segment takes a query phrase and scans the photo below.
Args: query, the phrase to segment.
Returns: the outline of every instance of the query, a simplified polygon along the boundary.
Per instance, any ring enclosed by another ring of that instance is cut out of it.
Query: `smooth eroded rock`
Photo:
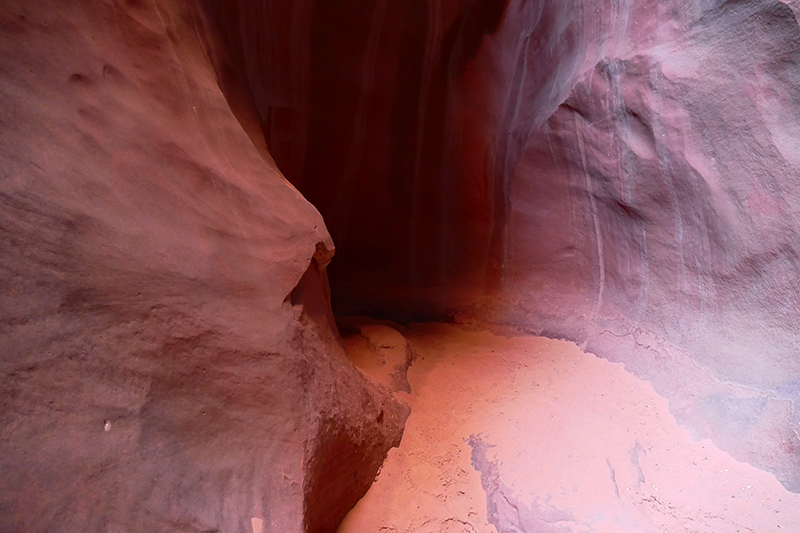
[[[388,449],[399,442],[407,411],[388,394],[368,383],[347,360],[332,325],[325,267],[334,247],[319,213],[259,153],[228,108],[208,59],[217,44],[206,32],[201,13],[180,2],[33,2],[13,0],[0,7],[0,94],[0,372],[0,529],[7,531],[254,531],[330,531],[366,490]]]

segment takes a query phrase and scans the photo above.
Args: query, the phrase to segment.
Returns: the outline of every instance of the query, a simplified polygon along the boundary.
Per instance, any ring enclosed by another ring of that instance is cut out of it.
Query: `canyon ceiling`
[[[5,0],[0,8],[0,440],[0,529],[11,531],[250,531],[263,521],[269,531],[331,532],[369,487],[390,447],[398,445],[409,408],[359,374],[344,354],[332,311],[409,321],[445,320],[500,326],[570,340],[650,381],[681,425],[737,457],[775,475],[788,490],[800,492],[800,98],[800,2],[761,0],[341,0],[66,0]]]

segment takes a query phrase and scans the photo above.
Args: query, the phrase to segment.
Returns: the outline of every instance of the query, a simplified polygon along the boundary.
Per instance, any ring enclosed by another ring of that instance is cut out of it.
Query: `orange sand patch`
[[[393,532],[445,533],[510,531],[589,533],[636,532],[669,533],[675,532],[712,533],[800,531],[800,495],[787,492],[773,476],[732,458],[708,440],[696,442],[676,422],[665,399],[656,394],[651,385],[627,372],[623,366],[581,351],[575,344],[538,337],[503,338],[488,332],[468,332],[453,326],[430,324],[401,329],[418,356],[407,374],[412,393],[395,393],[413,407],[400,448],[392,450],[375,484],[344,521],[338,533]],[[364,350],[363,338],[353,336],[345,341],[351,350]]]

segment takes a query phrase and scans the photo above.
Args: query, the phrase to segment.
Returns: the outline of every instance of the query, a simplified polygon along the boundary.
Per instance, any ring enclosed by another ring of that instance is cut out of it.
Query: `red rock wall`
[[[603,17],[584,24],[583,9],[575,3],[405,0],[398,2],[349,0],[342,3],[241,0],[223,4],[208,2],[207,11],[229,46],[230,56],[217,70],[235,79],[252,94],[272,157],[285,174],[322,213],[341,251],[331,269],[340,307],[379,307],[364,299],[375,284],[400,294],[395,306],[403,307],[412,286],[415,291],[447,284],[481,284],[497,275],[497,266],[489,264],[490,251],[499,245],[508,211],[508,182],[532,127],[542,122],[566,95],[572,79],[581,69],[592,40],[603,26]]]
[[[793,95],[800,80],[800,30],[791,7],[779,2],[738,2],[696,9],[630,6],[618,38],[574,86],[569,97],[531,138],[515,173],[511,193],[512,214],[507,227],[506,277],[495,320],[525,324],[552,334],[585,341],[589,349],[619,361],[650,381],[671,400],[672,411],[699,436],[710,436],[740,459],[773,471],[789,489],[800,490],[800,441],[797,436],[800,363],[798,359],[798,227],[796,212],[798,116]],[[640,36],[635,32],[652,20],[660,21]]]
[[[653,382],[683,424],[745,460],[774,472],[789,489],[799,490],[797,241],[798,49],[800,39],[794,3],[685,1],[342,1],[239,0],[227,2],[36,2],[12,0],[0,7],[0,140],[0,295],[2,530],[248,530],[254,517],[278,531],[328,531],[367,487],[385,451],[399,439],[405,411],[387,396],[369,388],[344,358],[331,325],[324,268],[336,239],[339,254],[330,268],[338,309],[417,318],[454,314],[574,339]],[[279,167],[325,218],[282,178]],[[336,484],[343,471],[353,474],[353,484]]]
[[[254,531],[258,522],[268,531],[330,531],[367,489],[388,449],[399,442],[407,410],[366,381],[348,361],[332,326],[324,268],[334,248],[321,216],[254,147],[225,102],[209,59],[218,51],[196,12],[180,1],[9,1],[0,6],[0,275],[0,531]],[[337,492],[320,494],[332,481],[320,464],[341,464]]]
[[[789,488],[800,489],[796,401],[800,399],[798,344],[796,174],[798,25],[790,4],[765,0],[737,2],[625,1],[569,2],[510,0],[505,3],[407,0],[403,1],[290,2],[278,0],[240,0],[209,9],[232,53],[217,69],[248,89],[275,162],[325,216],[340,252],[331,270],[335,305],[342,311],[367,311],[399,318],[435,318],[454,313],[578,340],[605,357],[623,361],[671,399],[674,413],[698,435],[711,436],[738,457],[774,471]]]

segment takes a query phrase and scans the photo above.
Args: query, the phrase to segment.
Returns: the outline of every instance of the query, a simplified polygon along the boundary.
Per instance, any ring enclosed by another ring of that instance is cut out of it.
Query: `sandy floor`
[[[800,496],[786,491],[773,476],[738,461],[716,448],[710,440],[695,442],[669,413],[666,400],[656,394],[649,384],[630,375],[622,366],[583,352],[575,344],[536,337],[505,338],[486,332],[468,332],[452,326],[431,323],[401,330],[417,356],[407,375],[412,393],[395,392],[413,407],[400,448],[392,450],[374,486],[343,522],[338,533],[405,532],[438,533],[483,532],[596,532],[692,532],[703,533],[800,531]],[[397,347],[397,333],[384,326],[372,326],[345,340],[356,362],[373,375]]]

